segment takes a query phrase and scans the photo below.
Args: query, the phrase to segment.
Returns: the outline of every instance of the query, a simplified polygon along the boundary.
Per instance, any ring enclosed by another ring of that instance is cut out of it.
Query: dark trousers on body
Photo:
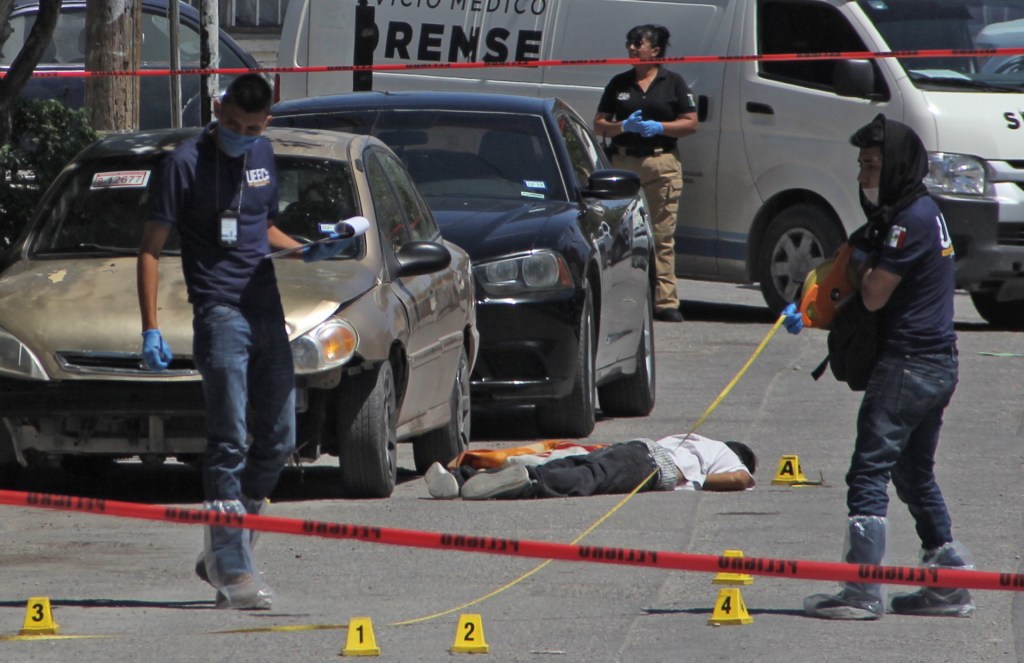
[[[650,476],[641,490],[649,490],[655,486],[658,478],[657,465],[643,442],[627,442],[608,446],[586,454],[561,458],[526,468],[533,485],[515,498],[535,498],[568,497],[629,493]],[[460,485],[479,471],[462,465],[454,473]]]

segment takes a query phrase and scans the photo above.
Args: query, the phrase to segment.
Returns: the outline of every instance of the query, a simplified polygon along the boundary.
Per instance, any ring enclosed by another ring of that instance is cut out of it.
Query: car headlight
[[[49,379],[40,362],[30,350],[15,337],[6,331],[0,330],[0,373],[6,374],[21,378],[44,380]]]
[[[528,255],[493,261],[474,266],[473,271],[477,280],[488,294],[496,296],[506,296],[527,291],[569,289],[573,287],[573,280],[563,256],[550,251],[540,251]]]
[[[343,365],[351,359],[358,345],[358,335],[352,325],[343,320],[332,318],[292,341],[291,346],[296,373],[311,373]]]
[[[931,192],[962,195],[984,195],[986,191],[986,167],[984,162],[974,157],[966,155],[937,152],[930,152],[928,156],[929,162],[929,171],[924,181]]]

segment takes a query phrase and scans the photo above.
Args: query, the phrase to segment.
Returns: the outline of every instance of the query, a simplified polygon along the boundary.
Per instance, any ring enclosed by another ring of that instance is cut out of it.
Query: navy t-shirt
[[[901,280],[882,310],[883,350],[906,354],[919,354],[946,351],[956,343],[956,336],[953,325],[953,300],[955,284],[953,245],[941,212],[930,196],[922,196],[896,215],[887,234],[883,236],[878,267],[901,276]]]
[[[181,239],[182,265],[190,302],[195,306],[213,302],[231,305],[245,311],[281,313],[280,297],[272,262],[263,258],[270,251],[267,235],[268,220],[276,217],[278,210],[277,177],[271,143],[265,138],[258,139],[245,154],[236,158],[229,157],[220,151],[212,134],[213,122],[201,133],[181,144],[162,161],[156,171],[150,198],[150,220],[176,225]],[[228,248],[221,245],[220,214],[227,210],[238,212],[237,246]]]
[[[667,122],[677,119],[680,115],[697,111],[694,98],[685,81],[679,74],[659,67],[656,77],[645,93],[636,82],[636,74],[632,69],[614,76],[606,87],[598,104],[597,112],[611,115],[615,121],[623,121],[637,110],[641,110],[643,119]],[[645,138],[638,133],[628,132],[612,137],[612,144],[621,147],[659,147],[669,150],[675,149],[678,139],[663,134]]]

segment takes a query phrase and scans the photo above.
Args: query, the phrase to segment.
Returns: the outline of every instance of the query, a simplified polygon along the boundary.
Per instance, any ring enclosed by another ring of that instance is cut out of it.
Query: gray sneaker
[[[836,620],[876,620],[885,615],[884,603],[877,597],[861,592],[853,592],[843,589],[836,595],[820,594],[809,596],[804,599],[804,611],[808,616]]]
[[[469,478],[463,486],[461,492],[463,499],[470,500],[501,499],[515,499],[522,496],[525,491],[531,484],[527,468],[522,465],[513,465],[494,472],[481,472]]]
[[[427,485],[428,491],[432,498],[437,499],[454,499],[459,497],[459,487],[456,478],[439,463],[435,461],[424,474],[424,479]]]
[[[894,595],[891,602],[892,612],[898,614],[922,616],[940,616],[971,617],[975,611],[975,604],[968,589],[922,587],[917,592]]]

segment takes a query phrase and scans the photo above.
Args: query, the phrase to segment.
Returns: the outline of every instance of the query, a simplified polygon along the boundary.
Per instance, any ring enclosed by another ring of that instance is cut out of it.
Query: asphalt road
[[[720,589],[710,574],[564,562],[539,567],[539,560],[272,534],[263,534],[257,556],[278,597],[271,612],[215,611],[212,593],[191,571],[203,537],[199,527],[0,506],[0,637],[21,629],[29,597],[48,597],[61,634],[104,638],[0,640],[0,661],[336,661],[345,645],[349,620],[366,616],[385,661],[445,661],[459,634],[459,615],[478,614],[492,661],[1024,661],[1024,594],[979,590],[973,619],[890,616],[872,623],[827,622],[802,616],[802,597],[836,588],[836,583],[763,577],[741,590],[752,624],[708,626]],[[844,474],[848,464],[859,397],[827,376],[817,383],[808,375],[824,355],[825,333],[812,329],[794,338],[781,330],[698,431],[713,438],[747,440],[760,455],[759,487],[741,494],[643,493],[631,499],[581,541],[587,544],[718,555],[727,549],[758,557],[838,562],[846,514]],[[962,380],[946,416],[937,469],[958,537],[970,547],[980,570],[1023,573],[1021,406],[1024,335],[988,330],[963,293],[956,300]],[[387,527],[569,543],[620,502],[617,497],[495,502],[432,501],[412,469],[411,451],[402,448],[400,483],[390,500],[350,500],[339,492],[330,460],[285,472],[270,515]],[[600,420],[590,440],[598,442],[689,431],[765,337],[774,322],[754,288],[681,281],[685,324],[656,323],[658,403],[651,417]],[[21,478],[18,489],[191,507],[202,501],[198,474],[185,466],[124,464],[100,477],[34,472]],[[520,444],[536,438],[528,411],[474,418],[474,447]],[[888,564],[914,565],[918,546],[911,519],[892,493]],[[797,454],[808,479],[824,478],[820,488],[771,485],[782,455]]]

